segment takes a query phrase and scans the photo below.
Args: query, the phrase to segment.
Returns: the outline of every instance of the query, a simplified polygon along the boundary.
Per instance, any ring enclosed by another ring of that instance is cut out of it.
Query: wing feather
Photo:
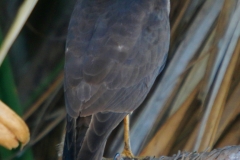
[[[135,109],[147,94],[159,71],[165,60],[165,56],[168,50],[169,36],[168,11],[165,6],[161,8],[155,7],[160,4],[155,4],[150,1],[141,0],[137,4],[130,0],[113,1],[101,1],[98,7],[90,1],[83,0],[74,11],[69,26],[69,34],[67,40],[65,70],[65,89],[67,109],[69,115],[73,117],[80,115],[85,116],[99,112],[109,111],[124,112],[129,112]],[[162,1],[156,1],[156,3],[162,3]],[[133,103],[134,100],[139,102]]]

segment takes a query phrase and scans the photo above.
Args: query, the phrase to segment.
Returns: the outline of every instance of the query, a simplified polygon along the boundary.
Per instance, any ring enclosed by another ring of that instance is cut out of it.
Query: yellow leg
[[[131,150],[130,141],[129,126],[129,115],[127,115],[124,119],[124,149],[122,153],[122,155],[130,158],[134,158],[134,156]]]

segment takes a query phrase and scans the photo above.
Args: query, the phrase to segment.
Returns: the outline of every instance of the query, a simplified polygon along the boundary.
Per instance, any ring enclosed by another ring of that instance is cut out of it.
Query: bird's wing
[[[99,112],[108,111],[127,112],[136,108],[136,103],[132,109],[130,104],[126,104],[129,109],[125,108],[118,108],[119,102],[124,102],[127,98],[134,93],[136,98],[138,93],[142,92],[140,88],[147,87],[157,75],[159,70],[164,62],[164,57],[167,53],[169,40],[169,35],[168,12],[165,5],[165,0],[157,1],[151,1],[141,0],[134,4],[132,0],[110,1],[102,1],[97,5],[90,1],[84,0],[76,6],[70,22],[66,48],[65,77],[64,86],[65,84],[65,97],[68,114],[73,117],[77,117],[80,113],[84,116]]]

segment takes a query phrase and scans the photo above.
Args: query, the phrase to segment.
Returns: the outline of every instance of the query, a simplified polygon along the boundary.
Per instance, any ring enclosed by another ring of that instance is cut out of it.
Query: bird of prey
[[[66,51],[64,85],[65,99],[67,114],[66,118],[67,122],[65,139],[63,153],[63,160],[98,160],[102,159],[104,149],[108,136],[112,131],[126,116],[137,108],[144,100],[152,86],[156,78],[162,70],[164,66],[169,46],[170,33],[169,20],[169,0],[78,0],[73,11],[69,25],[66,46]],[[132,156],[129,145],[126,145],[124,151],[127,156]]]

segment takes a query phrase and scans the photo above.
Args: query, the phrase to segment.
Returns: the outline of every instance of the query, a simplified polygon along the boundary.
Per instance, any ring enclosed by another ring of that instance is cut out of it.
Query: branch
[[[240,159],[240,146],[228,146],[220,149],[216,149],[210,152],[203,152],[199,153],[195,152],[180,152],[179,150],[178,154],[171,156],[173,157],[162,156],[158,158],[152,157],[148,157],[130,158],[123,157],[119,156],[116,160],[224,160],[222,159],[233,160]],[[103,158],[103,160],[115,160],[112,158]]]
[[[18,35],[26,21],[38,1],[39,0],[25,0],[22,4],[18,11],[14,21],[6,36],[6,37],[3,42],[1,46],[0,47],[0,67],[2,63],[7,54],[7,53]]]

